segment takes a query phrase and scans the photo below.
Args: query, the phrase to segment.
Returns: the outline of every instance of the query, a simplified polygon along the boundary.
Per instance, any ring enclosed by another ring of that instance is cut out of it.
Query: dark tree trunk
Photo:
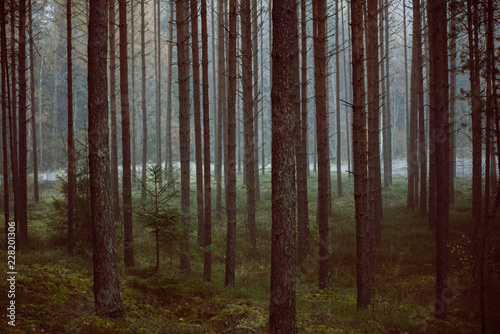
[[[356,231],[356,268],[357,290],[357,309],[366,309],[371,302],[370,261],[371,256],[370,251],[370,238],[366,215],[367,215],[367,145],[366,124],[364,68],[363,23],[363,0],[351,0],[352,57],[352,75],[353,97],[353,130],[352,134],[353,140],[354,189]]]
[[[386,87],[385,83],[386,77],[386,71],[385,62],[386,58],[385,43],[385,36],[384,32],[386,23],[386,19],[384,13],[384,0],[378,0],[379,5],[380,9],[378,13],[380,22],[379,37],[380,42],[379,46],[380,54],[380,83],[381,105],[380,112],[382,116],[382,127],[381,131],[382,141],[382,149],[383,167],[384,187],[390,187],[387,156],[386,129],[386,122],[387,106],[385,96],[386,98]]]
[[[350,97],[348,93],[348,78],[347,74],[348,68],[350,72],[350,63],[346,61],[346,52],[350,57],[350,37],[346,42],[344,38],[345,37],[344,10],[341,11],[342,17],[342,31],[343,43],[347,43],[348,47],[344,48],[343,55],[344,76],[345,96],[345,100],[349,100]],[[345,109],[346,137],[347,154],[348,172],[348,177],[351,178],[351,157],[349,127],[350,127],[349,122],[349,109],[347,106]],[[348,10],[349,12],[349,5]]]
[[[449,137],[448,104],[448,82],[447,25],[446,1],[438,0],[429,0],[427,8],[428,14],[429,47],[430,85],[430,110],[435,116],[435,136],[434,140],[436,167],[436,250],[436,288],[435,317],[439,319],[445,319],[447,314],[447,303],[446,296],[448,249],[447,251],[449,211]]]
[[[113,210],[113,217],[116,222],[120,221],[119,189],[118,172],[118,154],[117,131],[117,111],[116,102],[117,98],[116,93],[116,55],[115,34],[116,30],[115,9],[115,0],[109,0],[109,64],[110,86],[110,102],[111,124],[111,172],[112,188]]]
[[[31,119],[32,141],[32,156],[33,180],[34,201],[37,203],[39,202],[39,195],[38,172],[37,142],[36,123],[36,110],[35,87],[35,81],[34,42],[33,25],[32,4],[32,0],[29,0],[28,5],[29,28],[30,44],[29,54],[30,60],[30,79]]]
[[[265,115],[264,108],[264,95],[265,97],[264,88],[264,46],[263,42],[264,28],[264,24],[263,1],[265,0],[260,0],[260,51],[261,49],[260,67],[261,94],[260,98],[261,104],[261,138],[261,172],[263,176],[265,173],[265,134],[264,113]]]
[[[337,194],[340,198],[342,195],[342,189],[341,166],[341,132],[340,109],[340,59],[339,36],[339,0],[335,0],[335,31],[336,29],[335,38],[335,57],[336,81],[335,85],[336,89],[336,113],[337,135],[336,159],[337,179]]]
[[[328,185],[329,163],[329,146],[327,105],[326,90],[326,0],[320,0],[313,3],[313,28],[314,44],[315,80],[316,100],[315,98],[316,112],[317,156],[318,160],[318,210],[317,217],[319,233],[319,289],[329,289],[329,268],[328,270],[329,258],[328,223],[329,193]]]
[[[8,98],[7,87],[7,53],[6,30],[7,29],[6,22],[6,18],[5,1],[0,6],[0,24],[1,34],[0,38],[1,42],[1,88],[2,118],[2,144],[3,186],[3,199],[4,215],[5,231],[8,231],[8,223],[10,222],[9,199],[9,184],[8,161],[8,157],[7,126],[7,102]],[[8,233],[5,233],[5,237],[6,247],[8,244]]]
[[[384,184],[392,185],[392,131],[391,116],[390,93],[390,69],[389,62],[390,58],[389,33],[389,7],[390,3],[389,0],[385,0],[383,9],[386,22],[384,26],[385,32],[385,66],[386,70],[385,83],[385,103],[386,107],[383,116],[383,125],[384,129],[383,134],[383,140],[384,146],[383,150],[384,154],[384,177],[387,181],[384,180]]]
[[[173,49],[173,45],[174,5],[173,7],[174,2],[170,0],[170,18],[169,23],[168,42],[167,69],[167,93],[166,136],[166,164],[165,168],[170,182],[172,177],[173,166],[172,155],[172,89]]]
[[[116,261],[111,192],[111,182],[109,162],[109,142],[107,86],[107,69],[108,1],[90,0],[90,7],[88,49],[88,73],[89,143],[90,185],[91,211],[92,217],[94,284],[94,297],[96,310],[98,314],[111,317],[119,317],[124,316],[120,296],[117,267]]]
[[[210,105],[209,100],[208,55],[207,16],[206,0],[201,0],[201,14],[202,36],[202,80],[203,102],[203,134],[204,156],[204,214],[204,226],[203,231],[204,236],[203,247],[210,247],[212,242],[211,237],[211,232],[212,228],[211,223],[211,171],[210,148],[210,120],[209,109]],[[204,257],[204,272],[203,279],[207,282],[211,282],[211,251],[209,248],[205,250]]]
[[[9,128],[10,137],[11,161],[12,177],[14,201],[14,220],[16,224],[16,229],[19,234],[19,229],[20,215],[19,210],[20,206],[19,204],[20,200],[19,185],[19,168],[18,143],[17,110],[17,95],[16,54],[17,56],[16,47],[15,29],[16,7],[16,1],[12,0],[10,2],[10,18],[11,28],[10,26],[11,38],[10,44],[11,52],[11,73],[10,94],[9,94],[11,101],[9,110],[10,112],[9,122],[10,130]]]
[[[130,22],[131,30],[131,69],[131,110],[130,115],[132,128],[131,132],[132,162],[132,183],[135,184],[137,173],[136,167],[137,163],[136,156],[136,101],[135,78],[135,23],[134,5],[135,1],[130,2],[131,12],[131,18]],[[123,126],[122,129],[123,132]]]
[[[19,3],[19,37],[18,35],[19,45],[18,56],[19,62],[18,66],[19,74],[19,157],[19,179],[17,184],[19,195],[19,239],[22,241],[28,241],[27,204],[27,126],[26,128],[27,121],[26,117],[27,111],[27,95],[26,72],[26,0],[21,0]]]
[[[259,94],[259,90],[258,83],[259,79],[258,74],[258,29],[257,24],[258,20],[257,9],[257,0],[252,0],[252,11],[251,15],[252,23],[252,47],[253,75],[253,99],[256,99],[253,103],[254,141],[254,165],[253,172],[254,170],[255,193],[255,201],[260,201],[260,191],[259,168],[259,134],[258,136],[259,106],[258,101],[262,98]],[[297,71],[299,70],[297,62]],[[300,89],[298,93],[300,97]]]
[[[189,6],[188,0],[175,0],[176,6],[177,49],[177,58],[179,78],[179,133],[181,165],[181,211],[183,215],[182,222],[184,239],[181,243],[181,247],[180,270],[185,274],[190,274],[190,263],[188,255],[189,251],[189,246],[190,204],[190,149],[189,90],[189,61],[187,40],[188,38],[188,15],[187,10]]]
[[[243,97],[243,105],[245,141],[245,160],[247,184],[247,223],[249,235],[250,250],[250,254],[255,254],[257,245],[256,244],[255,200],[255,175],[254,170],[255,166],[254,159],[254,121],[252,87],[252,47],[251,24],[251,11],[250,0],[243,0],[241,6],[241,20],[242,56],[242,67]]]
[[[469,45],[470,82],[471,89],[472,121],[472,158],[473,162],[472,179],[472,210],[473,228],[478,228],[481,222],[482,182],[482,122],[480,94],[480,84],[478,40],[479,21],[478,18],[478,5],[477,1],[468,0],[467,4]]]
[[[414,22],[419,25],[418,31],[413,38],[417,38],[417,43],[415,47],[417,50],[415,65],[412,61],[412,66],[416,67],[417,72],[416,81],[416,101],[418,113],[418,158],[419,166],[416,170],[417,176],[420,172],[418,180],[421,184],[415,185],[420,187],[420,196],[418,201],[419,205],[419,211],[420,215],[425,216],[427,213],[427,168],[426,145],[425,117],[424,112],[424,102],[423,79],[423,67],[422,46],[421,23],[422,22],[421,15],[422,8],[418,0],[415,0],[414,6],[418,6],[418,15],[414,17]]]
[[[449,95],[450,101],[449,107],[450,117],[450,203],[454,203],[455,201],[454,179],[456,174],[456,152],[455,148],[456,144],[456,99],[457,55],[457,46],[456,42],[457,34],[457,16],[456,3],[452,1],[449,6],[450,14],[449,41],[449,47],[450,51],[449,60],[449,67],[450,91]]]
[[[68,254],[73,255],[74,241],[74,211],[76,206],[75,199],[76,192],[75,153],[74,128],[73,113],[73,93],[72,58],[72,0],[67,0],[66,7],[67,39],[67,82],[68,88],[67,92],[68,104],[68,246]]]
[[[229,0],[229,38],[228,49],[229,53],[228,74],[228,108],[227,119],[228,123],[227,132],[228,149],[227,162],[227,194],[226,198],[227,214],[227,233],[226,256],[226,269],[225,286],[235,287],[235,276],[234,276],[236,257],[236,154],[236,89],[236,69],[237,65],[236,60],[236,51],[237,29],[236,25],[237,13],[237,5],[236,0]]]
[[[120,70],[120,84],[122,136],[123,178],[123,209],[124,231],[124,262],[125,266],[134,266],[133,228],[132,212],[131,171],[131,158],[130,135],[130,122],[128,74],[127,37],[127,4],[126,0],[119,0],[119,34]]]
[[[161,84],[162,80],[161,75],[161,34],[161,18],[161,9],[160,5],[161,1],[159,0],[155,1],[156,5],[154,11],[156,14],[157,21],[156,22],[156,37],[155,39],[157,43],[155,47],[157,53],[156,60],[156,68],[155,72],[156,80],[156,133],[156,157],[157,165],[161,166],[162,162],[161,151],[161,138],[162,132],[161,123]],[[160,178],[160,186],[162,182],[162,178]]]
[[[298,117],[299,123],[295,125],[300,128],[295,131],[299,131],[298,138],[300,141],[297,147],[297,203],[298,237],[298,249],[299,263],[303,263],[307,258],[309,251],[309,222],[308,205],[307,182],[307,92],[307,43],[306,20],[306,0],[301,0],[301,55],[302,65],[301,69],[302,73],[301,88],[301,116]]]
[[[295,181],[295,117],[297,100],[296,89],[299,84],[295,69],[290,66],[298,56],[297,13],[297,2],[288,0],[274,1],[273,2],[272,18],[273,26],[273,47],[272,56],[273,66],[272,75],[273,87],[271,92],[272,106],[272,228],[271,265],[271,291],[269,315],[269,333],[297,333],[296,318],[295,278],[296,274],[295,261],[295,206],[296,202]]]
[[[421,14],[420,1],[416,0],[413,3],[413,28],[412,51],[411,86],[410,107],[409,142],[410,148],[408,152],[409,156],[408,160],[409,164],[408,168],[407,205],[409,209],[413,210],[418,202],[418,186],[419,158],[418,143],[419,126],[418,121],[419,116],[421,91],[422,65]]]
[[[218,93],[217,116],[217,134],[216,139],[217,143],[216,174],[216,219],[221,220],[222,204],[222,117],[224,112],[225,98],[225,56],[224,49],[225,51],[224,33],[225,29],[224,20],[224,16],[225,0],[219,0],[218,3]]]
[[[375,244],[381,241],[380,221],[382,214],[381,172],[380,167],[379,113],[380,111],[379,79],[378,40],[377,0],[368,0],[367,6],[368,10],[366,29],[367,57],[367,90],[368,112],[368,192],[368,207],[369,211],[368,216],[370,227],[372,231],[371,235],[372,251],[372,259],[374,262],[375,256]]]
[[[142,112],[142,169],[141,182],[144,186],[146,183],[147,161],[147,122],[146,99],[146,81],[145,46],[145,0],[141,0],[141,56],[142,92],[141,96]],[[144,201],[146,198],[146,192],[145,187],[142,187],[141,198]]]
[[[430,107],[428,110],[429,126],[428,124],[429,138],[429,188],[428,201],[429,205],[428,209],[429,213],[428,217],[429,223],[429,229],[431,230],[435,229],[436,219],[436,169],[435,138],[436,116],[434,112],[431,112]],[[429,52],[428,27],[426,30],[427,33],[424,35],[425,41],[425,51],[427,56]],[[427,60],[426,65],[426,69],[427,79],[429,90],[430,88],[430,82],[429,63]],[[429,104],[430,98],[430,91],[428,94]]]
[[[197,206],[197,221],[198,246],[202,247],[204,243],[204,225],[203,186],[202,145],[201,113],[200,106],[200,80],[198,34],[198,13],[197,0],[190,0],[191,12],[192,59],[193,77],[193,104],[195,135],[195,151],[196,173]]]
[[[489,287],[488,280],[489,276],[488,259],[492,251],[490,245],[492,221],[498,207],[495,208],[495,204],[491,208],[490,201],[490,196],[491,186],[494,181],[491,178],[491,171],[494,167],[490,158],[494,149],[492,143],[493,139],[491,126],[493,122],[492,116],[495,109],[494,103],[495,95],[494,84],[493,79],[496,68],[495,62],[494,35],[494,24],[493,22],[495,11],[492,0],[488,0],[485,10],[486,28],[486,79],[487,83],[486,96],[486,145],[485,156],[486,160],[485,177],[485,214],[483,226],[482,249],[480,276],[481,281],[480,286],[481,295],[480,300],[482,333],[488,333],[488,299]],[[496,202],[498,203],[500,196],[497,192],[496,197]],[[499,147],[497,142],[497,148]]]
[[[403,35],[404,45],[403,43],[404,51],[404,55],[405,77],[405,113],[406,141],[405,140],[406,148],[406,155],[407,171],[410,167],[410,119],[409,108],[408,79],[408,62],[407,49],[408,51],[407,44],[406,9],[406,5],[403,1]],[[408,183],[408,188],[407,190],[409,195],[410,188]]]

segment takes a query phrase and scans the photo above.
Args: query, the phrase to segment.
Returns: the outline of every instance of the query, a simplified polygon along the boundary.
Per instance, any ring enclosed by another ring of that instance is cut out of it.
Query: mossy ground
[[[225,250],[225,221],[213,220],[213,282],[202,282],[203,251],[195,246],[195,232],[192,236],[191,257],[191,275],[181,275],[178,270],[178,256],[163,253],[162,266],[159,272],[154,271],[155,256],[153,239],[143,227],[135,225],[136,267],[124,268],[121,246],[118,253],[121,294],[125,312],[123,319],[100,318],[93,309],[91,250],[81,246],[74,257],[67,256],[64,245],[64,232],[52,233],[47,227],[51,219],[51,191],[46,191],[40,204],[30,206],[30,242],[17,251],[16,312],[16,328],[8,327],[4,315],[0,327],[0,332],[27,333],[266,333],[268,319],[270,267],[271,191],[270,172],[261,176],[261,199],[257,208],[258,236],[258,253],[251,258],[248,254],[245,215],[245,193],[243,184],[238,185],[238,237],[236,288],[224,288]],[[438,321],[433,318],[435,293],[434,232],[428,229],[427,219],[406,209],[406,178],[395,176],[393,186],[383,190],[384,202],[382,242],[377,251],[377,267],[373,287],[373,305],[368,310],[356,311],[355,230],[352,178],[343,177],[344,196],[334,196],[333,215],[330,220],[331,250],[331,290],[325,291],[317,290],[317,264],[314,260],[317,236],[315,211],[317,182],[316,175],[312,174],[309,181],[311,240],[311,260],[307,268],[298,269],[297,300],[297,323],[300,333],[480,333],[479,286],[474,274],[478,264],[474,256],[474,237],[470,221],[470,180],[460,179],[456,181],[456,201],[450,212],[450,288],[447,321]],[[500,330],[499,265],[499,256],[497,251],[490,259],[489,321],[492,333]],[[7,280],[1,280],[0,291],[7,291]],[[6,261],[1,261],[0,272],[7,273]],[[5,310],[7,299],[4,295],[1,307]],[[195,231],[196,219],[194,214],[191,222]],[[118,240],[121,240],[121,228],[117,227]],[[194,190],[192,208],[196,206]],[[494,231],[499,231],[497,219]],[[6,253],[2,250],[1,255],[6,259]],[[334,195],[337,187],[333,184]]]

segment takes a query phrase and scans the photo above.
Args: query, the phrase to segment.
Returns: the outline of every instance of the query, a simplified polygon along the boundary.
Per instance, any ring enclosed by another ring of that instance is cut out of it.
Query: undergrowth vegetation
[[[225,248],[225,220],[213,220],[212,272],[213,282],[203,283],[203,250],[196,246],[196,214],[191,217],[191,275],[180,275],[177,246],[162,247],[161,266],[156,270],[155,239],[149,228],[135,221],[134,234],[136,266],[128,269],[123,266],[123,239],[120,224],[116,225],[121,296],[125,312],[124,319],[98,318],[93,309],[91,250],[83,248],[72,258],[66,254],[64,224],[54,230],[54,221],[63,219],[54,209],[53,201],[62,200],[52,191],[46,191],[41,202],[31,207],[29,227],[30,242],[17,251],[16,328],[8,328],[4,319],[0,326],[0,333],[4,329],[17,333],[267,333],[270,283],[271,182],[269,173],[261,176],[261,201],[257,207],[258,250],[255,256],[249,256],[245,214],[245,194],[242,180],[238,180],[238,208],[236,288],[224,288]],[[472,230],[470,212],[470,180],[456,179],[456,200],[450,210],[449,318],[444,322],[433,318],[435,291],[435,235],[428,228],[427,218],[406,209],[406,178],[396,176],[392,187],[384,190],[384,217],[382,221],[382,243],[377,249],[377,267],[373,285],[373,305],[366,311],[356,311],[355,240],[354,203],[352,178],[343,177],[344,197],[333,197],[333,215],[330,219],[330,260],[331,290],[318,290],[317,264],[314,260],[317,249],[316,205],[317,179],[313,173],[309,179],[311,246],[309,265],[297,268],[297,322],[300,333],[480,333],[478,262],[475,246],[479,243]],[[492,252],[489,264],[489,322],[492,329],[500,330],[500,322],[496,317],[500,313],[499,272],[500,258],[498,252]],[[7,292],[7,281],[1,280],[0,289]],[[6,261],[1,261],[0,271],[7,272]],[[139,203],[139,188],[134,193],[134,202]],[[194,200],[196,188],[193,181],[191,188]],[[498,219],[493,238],[498,238]],[[7,306],[2,298],[2,310]]]

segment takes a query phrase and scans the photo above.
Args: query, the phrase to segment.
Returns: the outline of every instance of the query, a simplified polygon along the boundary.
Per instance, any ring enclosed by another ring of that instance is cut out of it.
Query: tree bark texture
[[[380,222],[382,214],[381,172],[380,163],[380,142],[379,138],[380,122],[379,116],[380,108],[379,83],[378,37],[378,22],[377,17],[378,11],[377,0],[368,0],[367,6],[368,10],[366,29],[367,55],[366,65],[367,71],[368,130],[368,206],[369,212],[368,217],[371,230],[372,256],[374,261],[375,252],[375,246],[376,242],[380,242]]]
[[[252,82],[252,46],[251,23],[251,11],[250,0],[243,0],[241,6],[241,19],[242,63],[243,104],[245,148],[245,160],[247,184],[247,223],[249,235],[250,254],[255,254],[257,248],[256,239],[255,202],[255,174],[254,170],[255,166],[254,159],[254,120],[253,107]]]
[[[199,57],[198,34],[198,13],[197,0],[190,0],[191,14],[192,57],[193,79],[193,106],[195,135],[195,152],[196,174],[197,208],[197,223],[198,245],[202,248],[204,241],[204,228],[203,181],[202,150],[202,136],[201,121],[200,98],[200,66]]]
[[[127,33],[127,4],[126,0],[119,0],[119,34],[120,70],[120,87],[122,136],[123,178],[122,182],[123,186],[123,210],[124,232],[124,262],[125,266],[134,266],[133,228],[132,211],[132,195],[131,186],[132,182],[131,165],[130,125],[129,91],[128,78]]]
[[[1,33],[0,37],[1,45],[1,85],[2,123],[2,151],[3,181],[4,179],[3,192],[4,222],[5,231],[8,231],[8,224],[10,221],[9,198],[9,184],[8,161],[7,122],[7,102],[8,98],[7,87],[7,41],[6,32],[7,28],[6,21],[6,17],[5,2],[0,5],[0,25]],[[5,234],[6,249],[8,245],[8,233]]]
[[[315,74],[315,83],[316,97],[315,101],[316,111],[316,126],[317,148],[318,170],[318,210],[317,217],[319,233],[319,289],[329,289],[329,271],[328,267],[329,259],[329,244],[328,237],[329,195],[328,181],[329,169],[329,148],[328,125],[326,83],[326,0],[313,1],[313,23]]]
[[[19,195],[19,239],[22,241],[28,241],[27,204],[27,119],[27,95],[26,72],[26,0],[21,0],[19,3],[19,23],[18,50],[19,92],[19,122],[18,126],[19,130],[19,179],[17,184]]]
[[[147,159],[147,121],[146,98],[146,81],[145,46],[145,0],[141,0],[141,61],[142,91],[141,95],[142,123],[142,164],[141,181],[142,185],[146,185]],[[142,201],[146,199],[146,191],[144,187],[142,187],[141,197]]]
[[[449,206],[449,137],[448,104],[448,65],[447,42],[447,15],[446,1],[440,0],[429,0],[427,8],[428,14],[429,47],[430,85],[430,112],[435,114],[435,136],[434,140],[436,167],[436,271],[436,286],[435,317],[439,319],[446,319],[447,313],[446,293],[448,252],[447,248],[448,236]]]
[[[110,86],[110,103],[111,125],[111,172],[112,188],[113,210],[113,216],[115,221],[120,221],[119,189],[118,172],[118,153],[117,130],[116,84],[116,56],[115,33],[116,29],[115,0],[109,0],[109,64]]]
[[[227,210],[227,233],[226,256],[226,270],[225,285],[235,287],[235,278],[234,274],[236,262],[236,221],[237,223],[236,210],[236,80],[236,65],[236,51],[237,29],[236,25],[237,13],[237,5],[236,0],[230,0],[229,5],[229,38],[228,49],[229,53],[228,66],[228,88],[227,139],[228,145],[227,154],[227,184],[226,182],[227,192],[226,202]]]
[[[35,204],[39,202],[38,166],[37,142],[36,121],[36,110],[35,87],[35,63],[34,50],[35,46],[34,44],[33,23],[32,6],[33,0],[28,0],[28,9],[29,31],[30,41],[29,45],[30,69],[30,80],[31,120],[32,152],[33,183],[33,192]]]
[[[183,233],[184,239],[181,244],[180,270],[185,274],[190,274],[190,262],[188,257],[189,249],[190,207],[190,123],[189,110],[190,106],[189,101],[189,60],[187,40],[189,35],[188,32],[188,15],[187,10],[189,7],[189,0],[175,0],[176,8],[177,53],[179,92],[179,130],[181,173],[181,205]]]
[[[107,1],[90,0],[90,7],[88,50],[88,72],[89,142],[90,186],[92,225],[94,280],[94,297],[96,310],[98,314],[111,317],[122,317],[123,311],[120,295],[116,260],[111,191],[111,183],[109,159],[109,142],[107,84],[107,69],[108,5]]]
[[[353,97],[353,126],[352,135],[353,139],[354,189],[356,232],[356,269],[357,291],[357,309],[366,309],[371,302],[370,261],[371,256],[370,251],[370,236],[367,221],[367,147],[366,123],[364,69],[363,22],[363,0],[351,0],[351,7],[352,52],[352,75]]]
[[[73,90],[72,55],[72,0],[67,0],[66,7],[67,40],[67,77],[68,89],[67,93],[68,103],[68,246],[68,254],[73,255],[74,241],[74,217],[76,188],[75,155],[74,126],[73,116]]]
[[[295,69],[290,66],[298,55],[298,42],[297,27],[297,2],[288,0],[274,1],[273,2],[272,18],[273,24],[273,39],[272,60],[273,64],[272,77],[273,85],[271,93],[272,105],[272,216],[271,277],[271,291],[269,315],[269,333],[297,333],[295,310],[296,306],[295,291],[296,270],[295,265],[295,205],[296,201],[295,182],[295,136],[296,88],[299,84]]]
[[[204,161],[204,234],[204,242],[203,246],[207,248],[204,253],[204,272],[203,279],[207,282],[211,282],[211,271],[212,263],[210,246],[212,242],[211,237],[211,232],[212,228],[211,223],[211,170],[210,147],[210,113],[209,90],[208,63],[207,9],[206,6],[206,0],[201,0],[201,14],[202,36],[202,81],[203,103],[203,139]]]
[[[306,19],[306,0],[301,0],[301,7],[301,74],[302,78],[301,83],[301,123],[299,123],[300,129],[300,145],[297,153],[297,209],[298,231],[298,249],[299,263],[303,263],[306,259],[309,252],[309,221],[308,204],[307,181],[307,173],[308,169],[307,162],[307,77],[307,42]]]

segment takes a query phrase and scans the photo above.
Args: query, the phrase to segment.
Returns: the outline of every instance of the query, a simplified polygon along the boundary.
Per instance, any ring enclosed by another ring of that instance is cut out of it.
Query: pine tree
[[[272,21],[273,25],[273,41],[272,56],[273,66],[272,75],[273,87],[271,92],[272,106],[272,211],[271,282],[271,292],[269,314],[269,333],[297,333],[295,310],[296,306],[295,289],[296,272],[295,263],[295,207],[296,203],[295,180],[295,117],[297,99],[296,88],[299,84],[295,70],[291,65],[298,56],[297,13],[297,2],[292,0],[273,1]]]
[[[114,241],[113,212],[111,193],[111,182],[109,162],[109,143],[107,85],[107,63],[108,5],[107,1],[90,0],[89,32],[88,45],[88,72],[89,144],[90,186],[91,201],[93,252],[94,278],[94,293],[95,307],[98,314],[111,317],[119,317],[124,316],[120,296]]]

